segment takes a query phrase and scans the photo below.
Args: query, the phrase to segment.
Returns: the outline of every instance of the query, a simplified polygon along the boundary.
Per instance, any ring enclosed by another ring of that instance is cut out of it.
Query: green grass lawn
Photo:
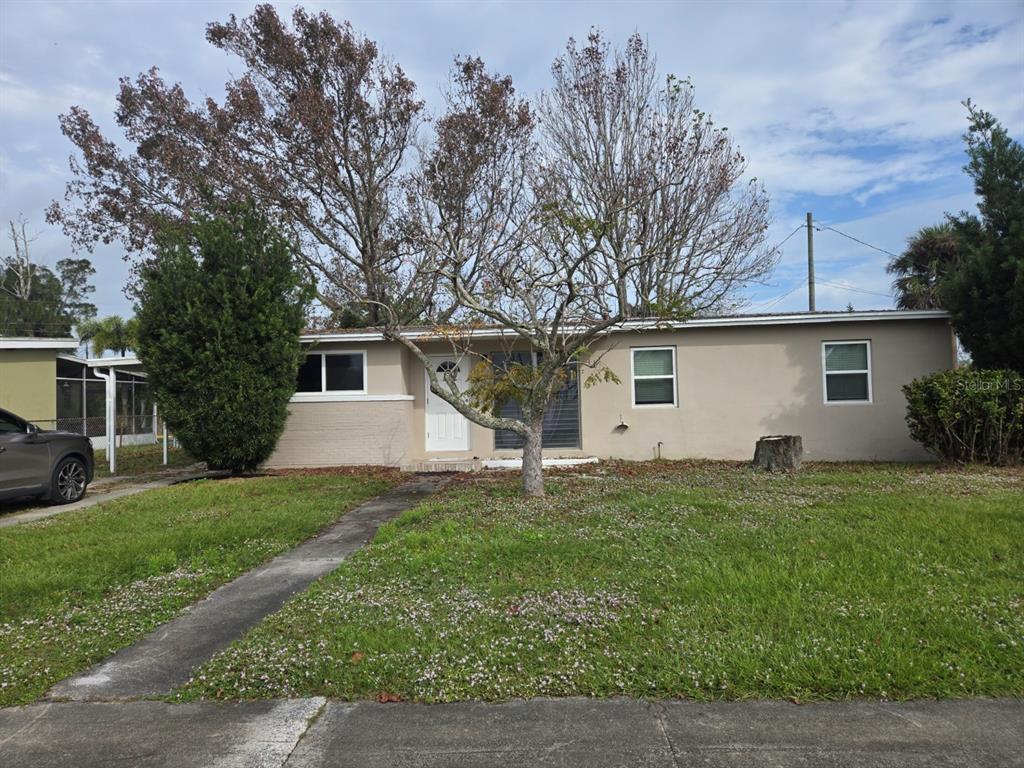
[[[197,671],[175,698],[251,698],[319,694],[348,700],[387,695],[426,701],[567,695],[720,698],[786,697],[796,699],[1024,696],[1024,473],[999,470],[942,471],[928,466],[812,466],[796,476],[770,476],[734,464],[656,464],[592,468],[550,479],[545,500],[521,500],[513,478],[476,479],[456,487],[383,527],[371,545]]]
[[[121,447],[116,450],[117,476],[132,477],[158,473],[165,470],[185,467],[196,463],[195,459],[182,449],[169,449],[167,466],[163,464],[163,448],[161,443],[152,445],[138,445]],[[111,477],[105,452],[96,452],[95,478]]]
[[[86,667],[133,641],[226,581],[302,541],[364,499],[380,494],[396,480],[397,474],[354,474],[287,475],[283,476],[199,481],[151,491],[40,521],[0,530],[0,706],[32,701],[59,680]]]

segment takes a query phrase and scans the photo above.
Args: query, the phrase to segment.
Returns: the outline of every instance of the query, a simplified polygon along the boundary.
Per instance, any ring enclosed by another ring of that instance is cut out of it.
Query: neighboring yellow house
[[[52,428],[56,418],[56,361],[59,353],[75,351],[79,343],[73,338],[28,338],[0,336],[0,408],[10,411],[45,428]]]

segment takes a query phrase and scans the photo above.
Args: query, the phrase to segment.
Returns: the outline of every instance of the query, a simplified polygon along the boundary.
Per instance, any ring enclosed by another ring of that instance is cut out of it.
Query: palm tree
[[[940,225],[925,227],[908,240],[907,248],[901,255],[892,259],[887,267],[887,272],[897,276],[891,285],[897,296],[897,307],[901,309],[940,309],[939,288],[942,279],[953,271],[960,263],[963,247],[951,223],[946,222]]]
[[[123,358],[127,351],[135,346],[137,339],[137,320],[133,317],[126,320],[117,315],[99,319],[95,319],[82,322],[77,327],[78,334],[80,341],[91,345],[92,356],[99,357],[108,350],[120,353]]]

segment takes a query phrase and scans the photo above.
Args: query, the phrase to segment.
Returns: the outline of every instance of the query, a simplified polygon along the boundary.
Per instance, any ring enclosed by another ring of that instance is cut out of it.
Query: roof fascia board
[[[0,337],[0,349],[69,349],[73,350],[79,348],[79,343],[76,339],[68,338],[50,338]]]
[[[743,327],[773,325],[799,325],[846,322],[864,322],[950,319],[949,313],[943,310],[909,310],[905,311],[870,311],[816,315],[798,314],[769,315],[758,317],[726,317],[700,318],[678,321],[627,321],[619,326],[609,329],[608,333],[631,331],[681,330],[688,328],[728,327]],[[344,333],[302,334],[299,339],[304,343],[321,342],[357,342],[382,341],[384,337],[381,332],[367,331],[366,332]],[[404,333],[406,338],[413,340],[444,341],[446,336],[430,330],[420,329]],[[508,329],[483,329],[470,332],[470,336],[476,338],[498,338],[516,333]],[[570,327],[567,331],[577,330]]]

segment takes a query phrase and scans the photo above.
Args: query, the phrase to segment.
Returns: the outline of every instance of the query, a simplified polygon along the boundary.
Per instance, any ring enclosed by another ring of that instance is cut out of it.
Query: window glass
[[[868,395],[867,373],[862,373],[854,374],[832,375],[826,377],[826,383],[827,397],[829,401],[867,401]]]
[[[867,345],[862,343],[855,344],[838,344],[826,345],[826,370],[830,372],[843,371],[866,371],[868,366],[867,359]]]
[[[1,414],[0,415],[0,434],[9,434],[20,433],[24,431],[22,424],[11,417]]]
[[[325,358],[326,362],[326,391],[362,391],[364,387],[363,374],[363,356],[359,354],[326,354]]]
[[[639,350],[634,350],[633,372],[636,377],[642,376],[673,375],[672,350]]]
[[[542,429],[542,446],[546,448],[580,448],[580,426],[579,391],[576,363],[567,366],[568,379],[564,387],[555,394],[545,411]],[[510,430],[496,430],[494,435],[495,449],[520,449],[523,445],[523,438]],[[516,353],[509,355],[502,353],[493,353],[492,359],[496,368],[500,371],[513,362],[525,365],[530,363],[530,353]],[[510,399],[500,404],[496,414],[505,418],[522,418],[521,405],[515,399]]]
[[[306,356],[305,360],[298,369],[297,382],[297,392],[322,392],[321,361],[322,359],[320,354],[311,354]]]
[[[674,349],[633,349],[632,354],[633,382],[633,405],[675,405],[675,386]]]
[[[870,400],[870,386],[869,351],[867,342],[851,342],[849,343],[829,343],[824,345],[825,385],[825,402],[866,402]]]
[[[656,404],[672,404],[674,400],[673,392],[674,388],[674,382],[672,378],[640,379],[634,381],[635,403],[639,405]]]

